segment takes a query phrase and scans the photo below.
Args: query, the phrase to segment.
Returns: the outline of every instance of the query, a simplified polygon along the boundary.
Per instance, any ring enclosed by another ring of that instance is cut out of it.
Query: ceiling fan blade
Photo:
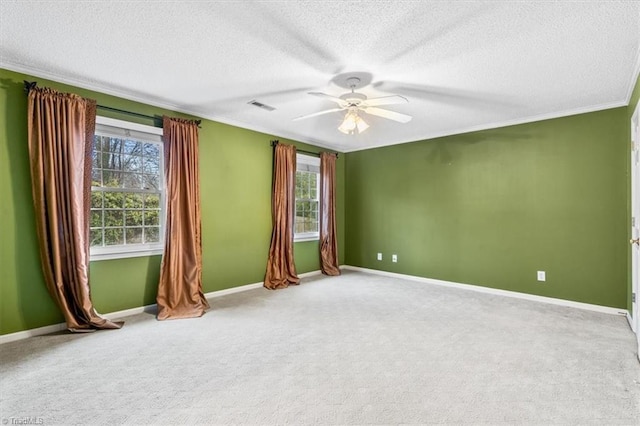
[[[518,106],[509,99],[496,92],[484,92],[473,90],[459,88],[391,81],[373,83],[373,86],[381,89],[385,91],[399,93],[412,99],[416,98],[432,102],[438,102],[468,108],[495,108],[512,109]]]
[[[342,107],[347,105],[346,101],[340,98],[336,97],[320,92],[308,92],[308,94],[319,97],[321,97],[334,102],[338,104]]]
[[[308,118],[325,114],[333,112],[341,111],[344,109],[342,108],[334,108],[332,109],[326,110],[314,113],[301,116],[294,118],[293,121],[296,121]]]
[[[369,99],[363,101],[361,105],[366,107],[370,107],[384,105],[390,105],[397,104],[408,103],[408,101],[405,97],[397,95],[390,95],[392,96],[387,96]]]
[[[411,121],[412,117],[408,115],[403,114],[379,108],[371,107],[366,107],[361,110],[369,114],[389,119],[403,123],[407,123],[407,122]]]

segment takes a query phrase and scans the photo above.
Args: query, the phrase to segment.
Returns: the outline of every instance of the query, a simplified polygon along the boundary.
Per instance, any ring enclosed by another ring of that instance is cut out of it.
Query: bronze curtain
[[[95,128],[96,102],[73,94],[60,93],[52,89],[31,87],[28,96],[28,137],[34,206],[42,267],[47,288],[63,313],[68,329],[73,332],[84,332],[99,329],[114,329],[122,327],[123,322],[112,322],[100,316],[94,309],[91,298],[89,280],[89,216],[91,189],[91,163],[93,136]]]
[[[271,289],[285,288],[292,284],[299,284],[299,279],[296,273],[293,255],[293,240],[296,166],[296,148],[292,145],[277,144],[274,149],[274,163],[272,201],[272,216],[273,228],[269,255],[264,283],[264,287]]]
[[[323,152],[320,155],[320,256],[321,270],[323,274],[333,276],[340,275],[338,260],[335,208],[335,175],[337,155],[333,153]]]
[[[158,320],[199,317],[210,307],[202,291],[202,256],[201,233],[200,194],[199,180],[198,127],[195,121],[165,117],[163,119],[163,135],[165,162],[166,193],[167,199],[165,243],[157,295]]]

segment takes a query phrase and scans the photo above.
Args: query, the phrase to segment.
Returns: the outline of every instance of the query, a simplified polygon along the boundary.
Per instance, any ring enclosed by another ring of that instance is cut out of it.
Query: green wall
[[[350,265],[620,308],[627,307],[627,172],[628,156],[626,107],[597,112],[369,150],[348,153],[346,160],[346,243],[346,263]],[[546,270],[547,282],[536,282],[536,270]],[[376,261],[376,252],[383,252],[383,261]],[[393,253],[398,254],[398,263],[390,262]]]
[[[200,159],[203,247],[203,290],[209,292],[262,281],[265,270],[271,231],[271,200],[272,149],[269,142],[273,136],[203,119],[200,135]],[[46,86],[96,99],[98,104],[150,115],[188,116],[159,108],[35,77],[0,69],[0,196],[3,201],[0,205],[0,235],[2,243],[0,257],[0,335],[62,322],[63,318],[46,290],[41,271],[34,222],[27,144],[26,97],[23,90],[23,80],[38,81],[40,86]],[[156,287],[159,274],[160,256],[153,256],[92,262],[90,269],[93,301],[98,311],[106,313],[155,303]],[[344,263],[345,218],[344,155],[337,162],[337,218],[340,262]],[[295,243],[295,259],[298,273],[319,270],[318,242]],[[320,152],[320,148],[280,138],[282,143],[292,143],[305,150]],[[129,116],[109,114],[99,110],[99,114],[152,125],[148,120],[137,120]]]

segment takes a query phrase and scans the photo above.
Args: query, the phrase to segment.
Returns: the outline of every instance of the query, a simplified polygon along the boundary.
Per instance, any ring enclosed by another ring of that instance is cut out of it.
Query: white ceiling
[[[15,1],[0,1],[0,67],[19,71],[235,125],[343,151],[350,151],[626,105],[638,74],[640,38],[640,2],[630,1],[476,1],[472,2],[420,1]],[[306,94],[315,90],[337,96],[348,91],[335,83],[356,71],[371,82],[359,91],[370,97],[400,94],[410,103],[383,107],[415,117],[407,125],[363,114],[371,127],[361,135],[345,135],[336,130],[344,113],[338,112],[294,122],[294,117],[335,107],[332,102]],[[276,108],[272,113],[246,103],[253,99]]]

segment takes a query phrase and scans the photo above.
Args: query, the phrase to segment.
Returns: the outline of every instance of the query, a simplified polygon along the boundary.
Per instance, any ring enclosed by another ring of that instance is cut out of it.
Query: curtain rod
[[[296,148],[296,152],[298,152],[310,155],[316,156],[320,156],[320,153],[313,152],[299,149]],[[279,140],[272,140],[271,142],[271,146],[274,147],[279,144]],[[335,154],[337,159],[339,157],[339,153],[335,152],[327,151],[328,152]]]
[[[123,114],[154,120],[154,121],[158,120],[162,121],[164,119],[160,116],[153,116],[125,110],[111,107],[97,104],[96,106],[97,108]],[[31,89],[36,88],[37,82],[31,82],[24,80],[25,92],[28,93]],[[198,126],[200,129],[201,120],[193,120]]]

